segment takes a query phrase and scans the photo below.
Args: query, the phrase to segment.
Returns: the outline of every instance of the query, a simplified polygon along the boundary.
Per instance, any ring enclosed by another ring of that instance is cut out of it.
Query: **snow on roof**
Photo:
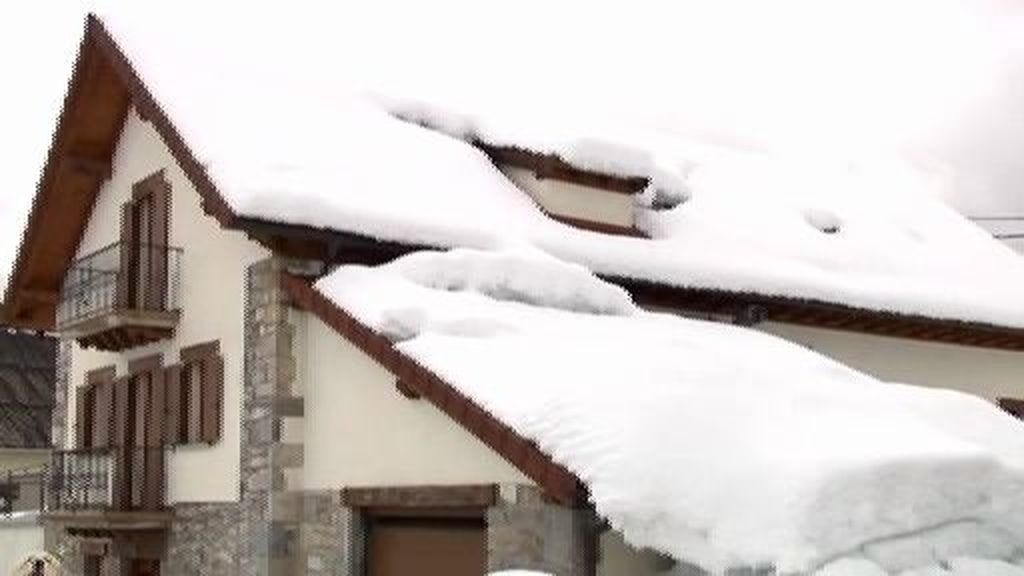
[[[417,44],[416,56],[389,43],[388,27],[371,39],[353,29],[360,45],[333,26],[357,27],[352,14],[328,14],[321,18],[247,14],[246,26],[225,26],[238,15],[212,8],[179,22],[173,14],[138,16],[125,7],[103,20],[233,209],[241,215],[358,233],[385,240],[450,247],[490,247],[522,241],[601,273],[680,286],[816,300],[883,311],[1024,328],[1024,261],[929,195],[926,179],[898,162],[850,162],[765,151],[739,145],[713,145],[682,130],[686,109],[639,111],[666,78],[649,78],[648,90],[575,98],[571,81],[507,93],[506,98],[469,98],[466,62],[434,52],[453,49],[451,38]],[[654,186],[690,200],[667,212],[640,211],[640,223],[654,239],[613,237],[575,229],[550,220],[479,152],[460,138],[469,137],[556,154],[581,167],[649,177]],[[508,86],[516,51],[496,50],[488,53],[491,81]],[[393,119],[385,111],[424,121],[458,139]],[[409,85],[432,88],[409,95]]]
[[[1024,426],[983,400],[954,392],[883,383],[782,339],[738,327],[646,312],[624,304],[618,290],[573,266],[527,250],[482,252],[460,249],[445,253],[416,253],[379,268],[344,266],[317,283],[317,289],[368,326],[396,341],[397,348],[443,378],[585,481],[597,511],[633,545],[650,547],[713,570],[771,563],[782,571],[811,569],[840,556],[865,556],[887,566],[902,566],[908,549],[966,556],[1011,555],[1024,541]]]

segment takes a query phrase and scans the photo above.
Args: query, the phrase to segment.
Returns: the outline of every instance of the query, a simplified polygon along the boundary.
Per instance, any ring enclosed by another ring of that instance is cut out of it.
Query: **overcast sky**
[[[740,1],[689,3],[690,15],[709,13],[704,30],[710,40],[722,35],[715,28],[716,24],[745,22],[744,38],[755,38],[766,51],[794,36],[827,45],[832,70],[805,70],[801,53],[787,67],[786,46],[775,51],[780,55],[766,73],[762,62],[755,66],[734,54],[723,56],[721,50],[706,52],[709,73],[741,77],[755,74],[784,79],[767,85],[763,94],[747,94],[748,98],[774,98],[783,101],[810,86],[837,111],[846,103],[863,105],[864,94],[883,99],[872,123],[856,117],[847,122],[851,135],[869,144],[889,126],[901,126],[900,141],[914,141],[908,155],[913,162],[932,167],[947,178],[944,196],[962,212],[980,215],[1024,214],[1024,3],[1011,0],[837,0],[833,2],[781,0],[776,4],[755,3],[756,13]],[[5,8],[5,31],[0,36],[0,67],[4,80],[0,98],[0,278],[4,278],[16,248],[49,143],[88,10],[119,11],[117,0],[85,1],[22,2]],[[458,42],[460,26],[469,35],[474,27],[459,20],[473,17],[464,5],[456,7],[454,1],[430,3],[431,10],[407,19],[408,32],[430,26],[448,26],[450,41]],[[370,22],[391,26],[403,12],[393,1],[385,10],[378,1],[374,9],[384,17]],[[861,92],[851,89],[857,82],[892,85],[890,91]],[[672,22],[660,22],[652,34],[672,36]],[[1024,222],[1003,224],[1001,232],[1024,231]],[[563,9],[562,14],[592,14],[594,3],[585,3],[589,10]],[[813,85],[797,80],[823,73],[826,80]],[[533,6],[553,18],[552,2]],[[519,25],[536,26],[540,21],[527,16]],[[360,33],[375,34],[374,24],[366,24]],[[722,118],[728,117],[731,110],[717,103]],[[681,71],[699,80],[701,71]],[[817,36],[807,36],[807,29],[816,30]],[[804,52],[806,44],[793,43]],[[656,46],[671,46],[671,39]],[[757,35],[766,28],[773,34]],[[422,22],[434,16],[437,22]]]

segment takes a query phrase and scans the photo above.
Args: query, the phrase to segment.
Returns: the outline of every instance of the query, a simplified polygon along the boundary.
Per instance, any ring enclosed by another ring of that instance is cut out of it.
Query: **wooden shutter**
[[[87,416],[90,440],[88,448],[108,448],[111,444],[111,438],[112,420],[114,415],[113,404],[113,383],[115,372],[115,367],[112,366],[87,372],[86,383],[89,390],[87,408]]]
[[[115,448],[113,490],[113,504],[115,509],[124,510],[130,508],[131,496],[130,481],[131,461],[130,456],[132,447],[127,445],[131,437],[130,428],[134,416],[131,412],[131,385],[130,378],[125,377],[115,380],[113,385],[114,397],[114,442]]]
[[[186,435],[182,433],[182,412],[183,408],[182,367],[179,363],[166,368],[164,374],[165,390],[165,413],[164,442],[169,445],[184,443]]]
[[[120,266],[117,281],[117,308],[123,310],[135,308],[134,279],[136,274],[135,265],[137,259],[135,234],[136,228],[134,204],[130,202],[122,206],[121,215],[120,244]]]
[[[92,425],[92,448],[108,448],[112,446],[112,434],[114,411],[113,381],[102,381],[94,384],[93,401],[94,411]]]
[[[203,371],[203,362],[189,362],[184,365],[185,381],[187,385],[187,443],[199,443],[202,439]]]
[[[90,386],[84,386],[79,386],[76,390],[76,420],[75,424],[76,432],[75,444],[78,449],[87,449],[92,447],[92,423],[93,419],[92,402],[92,390]]]
[[[149,406],[149,373],[140,373],[132,377],[132,390],[134,398],[133,406],[134,416],[132,424],[133,434],[130,458],[131,462],[131,502],[133,508],[141,508],[145,505],[145,500],[146,442],[147,411]]]
[[[203,381],[202,392],[203,396],[202,405],[202,420],[201,441],[209,443],[216,443],[220,437],[223,396],[223,375],[224,371],[223,358],[219,355],[213,355],[204,359],[202,363],[202,375]]]
[[[139,305],[148,310],[166,310],[166,299],[168,288],[168,244],[170,189],[162,170],[134,184],[132,205],[135,216],[134,224],[137,228],[134,232],[139,242],[140,260],[138,275]]]

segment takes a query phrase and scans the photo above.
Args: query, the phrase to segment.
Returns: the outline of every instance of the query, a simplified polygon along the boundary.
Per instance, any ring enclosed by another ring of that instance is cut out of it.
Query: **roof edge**
[[[170,118],[144,83],[127,56],[96,14],[89,13],[69,84],[34,198],[28,221],[22,235],[15,261],[0,301],[0,322],[15,327],[41,330],[54,329],[52,317],[46,321],[19,319],[16,314],[20,296],[26,292],[45,292],[55,297],[60,286],[27,287],[23,271],[33,247],[38,241],[40,221],[47,202],[41,201],[54,193],[58,171],[65,155],[72,119],[80,113],[82,94],[88,81],[86,67],[90,59],[99,58],[111,67],[129,96],[129,106],[134,106],[144,118],[152,124],[177,163],[200,195],[203,211],[216,219],[223,228],[236,229],[237,216],[193,153]],[[70,259],[60,264],[66,268],[70,263]],[[91,202],[95,202],[95,190]],[[76,243],[82,238],[80,233]]]
[[[541,487],[549,497],[561,504],[569,506],[582,506],[586,499],[586,488],[576,475],[554,461],[531,441],[523,437],[450,384],[395,348],[393,344],[328,299],[304,280],[287,274],[281,274],[282,289],[291,297],[293,305],[316,316],[339,334],[392,373],[398,379],[400,390],[395,392],[427,400],[457,424],[481,441]]]

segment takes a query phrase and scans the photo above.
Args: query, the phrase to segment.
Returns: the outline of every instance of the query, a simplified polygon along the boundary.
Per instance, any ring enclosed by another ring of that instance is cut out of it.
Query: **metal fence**
[[[180,248],[159,245],[117,242],[81,258],[72,264],[61,291],[56,318],[58,327],[90,319],[117,310],[173,311],[180,308],[179,290],[182,252]]]
[[[52,452],[46,466],[0,472],[0,520],[20,513],[95,510],[156,510],[164,506],[164,487],[165,475],[163,447],[140,447],[136,448],[90,449]]]
[[[47,472],[47,489],[42,510],[73,510],[110,508],[114,502],[113,491],[114,460],[112,452],[105,450],[75,450],[53,452]]]

